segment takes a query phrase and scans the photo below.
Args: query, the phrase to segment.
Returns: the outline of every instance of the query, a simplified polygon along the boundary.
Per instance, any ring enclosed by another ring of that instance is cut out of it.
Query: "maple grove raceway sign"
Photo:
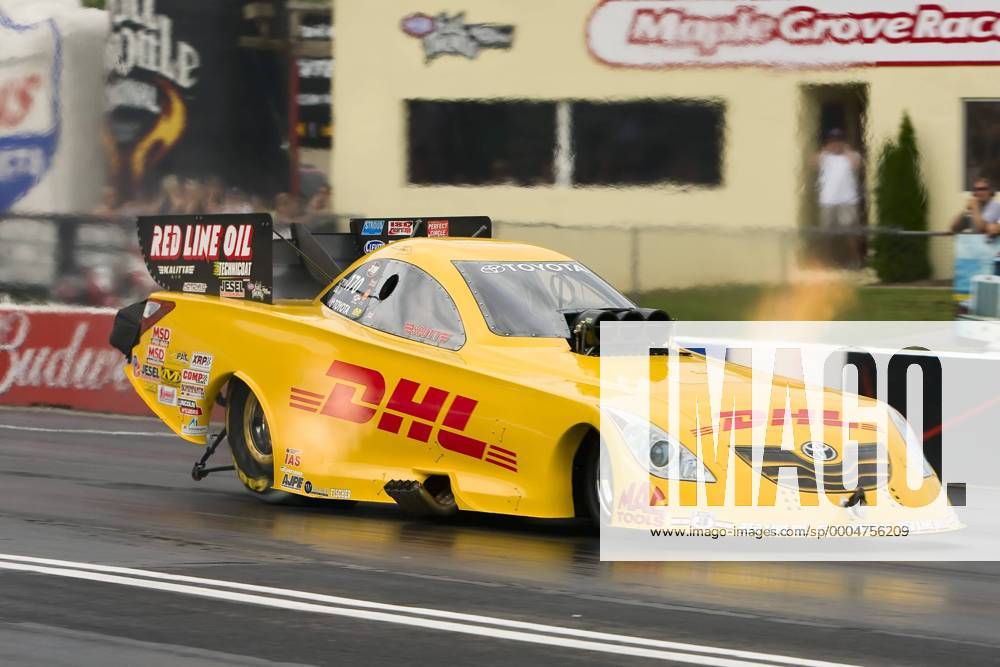
[[[938,3],[923,3],[911,0],[824,0],[817,2],[774,0],[753,3],[712,0],[681,2],[670,0],[605,0],[593,10],[587,25],[587,45],[594,57],[608,65],[646,68],[700,65],[745,65],[773,67],[910,66],[925,65],[1000,64],[1000,3],[983,0],[954,0]]]

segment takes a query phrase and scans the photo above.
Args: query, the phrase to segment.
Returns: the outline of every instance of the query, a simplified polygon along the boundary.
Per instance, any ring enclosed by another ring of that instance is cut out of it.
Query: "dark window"
[[[696,101],[644,101],[621,103],[575,102],[572,108],[572,140],[575,157],[573,182],[580,185],[644,185],[660,183],[671,183],[713,186],[721,183],[721,167],[724,136],[724,106],[720,103]]]
[[[502,336],[569,338],[570,333],[565,314],[594,308],[634,308],[632,303],[586,267],[575,261],[529,262],[513,262],[454,261],[473,294],[491,331]]]
[[[510,185],[529,186],[553,183],[553,167],[555,144],[555,104],[532,102],[480,102],[408,101],[408,171],[410,183],[424,185]]]
[[[987,178],[995,187],[1000,181],[1000,100],[965,101],[965,140],[966,171],[965,176],[966,188],[970,190],[976,178]]]
[[[465,333],[457,307],[445,289],[430,275],[413,265],[396,260],[373,260],[364,264],[336,284],[323,298],[324,303],[335,312],[374,329],[433,346],[458,351],[465,343]]]

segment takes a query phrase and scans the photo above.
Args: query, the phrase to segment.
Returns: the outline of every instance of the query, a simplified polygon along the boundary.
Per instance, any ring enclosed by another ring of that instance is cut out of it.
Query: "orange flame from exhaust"
[[[167,98],[165,110],[153,128],[136,146],[131,157],[131,169],[133,182],[137,187],[147,168],[156,164],[170,149],[179,139],[185,128],[187,116],[185,105],[175,89],[168,85],[160,85]]]
[[[794,320],[817,321],[832,320],[855,304],[857,300],[857,287],[846,280],[821,269],[811,275],[806,270],[795,284],[766,293],[757,304],[752,319],[760,321],[790,321]]]

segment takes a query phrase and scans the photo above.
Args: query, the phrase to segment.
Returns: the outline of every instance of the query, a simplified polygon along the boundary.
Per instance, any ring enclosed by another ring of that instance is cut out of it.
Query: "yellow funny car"
[[[196,479],[221,468],[206,468],[206,461],[223,439],[228,439],[236,474],[250,494],[271,503],[304,497],[397,504],[409,512],[442,515],[462,510],[547,518],[592,517],[615,511],[610,484],[601,480],[599,323],[610,320],[667,320],[666,312],[639,308],[585,266],[557,252],[523,244],[491,240],[489,218],[353,219],[350,234],[311,233],[303,228],[274,229],[267,214],[141,217],[139,239],[150,273],[165,290],[118,312],[111,342],[130,360],[124,372],[151,410],[183,439],[209,447],[193,471]],[[667,459],[680,458],[682,479],[706,478],[723,479],[726,465],[698,462],[692,454],[697,425],[693,411],[681,410],[689,425],[680,433],[667,434],[661,424],[636,430],[629,413],[612,414],[613,438],[649,464],[655,503],[665,496]],[[842,491],[855,504],[887,482],[863,459],[859,487]],[[841,461],[839,425],[830,425],[822,451],[828,475]],[[889,446],[890,477],[905,473],[898,432]],[[784,464],[808,468],[819,449],[782,454]],[[703,379],[704,356],[686,355],[681,371]],[[210,417],[217,404],[225,407],[225,429],[209,438]],[[928,469],[924,495],[936,494],[939,482]],[[740,457],[738,475],[753,474],[750,461]],[[778,484],[765,465],[761,484]],[[749,382],[735,392],[749,400]]]

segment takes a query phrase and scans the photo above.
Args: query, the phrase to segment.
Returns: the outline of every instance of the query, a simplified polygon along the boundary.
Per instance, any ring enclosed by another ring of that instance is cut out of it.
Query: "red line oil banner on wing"
[[[591,54],[605,64],[623,67],[657,67],[739,65],[770,67],[909,66],[913,65],[1000,64],[1000,8],[989,0],[940,0],[933,2],[912,0],[773,0],[769,2],[736,3],[725,0],[604,0],[592,12],[585,32]]]
[[[150,411],[131,388],[122,370],[124,359],[121,353],[110,346],[108,340],[114,317],[114,310],[37,307],[0,306],[0,405],[22,406],[43,405],[122,414],[149,415]]]
[[[238,214],[234,215],[164,216],[141,217],[138,222],[139,243],[149,272],[158,285],[169,291],[211,295],[267,303],[271,303],[273,286],[271,253],[272,223],[269,214]]]

